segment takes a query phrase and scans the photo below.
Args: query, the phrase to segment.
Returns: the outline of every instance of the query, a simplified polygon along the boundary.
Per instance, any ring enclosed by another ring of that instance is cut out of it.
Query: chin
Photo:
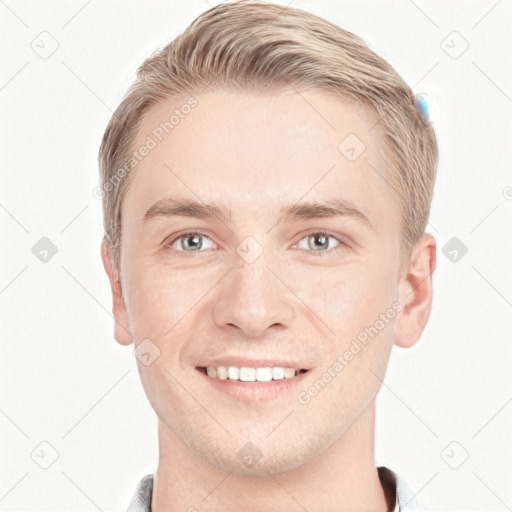
[[[289,472],[301,466],[307,461],[295,452],[291,457],[282,459],[274,456],[269,457],[264,455],[251,467],[243,463],[237,458],[218,460],[220,459],[209,461],[220,469],[242,476],[263,477],[267,477],[270,475],[277,475]]]
[[[322,451],[316,444],[311,446],[309,453],[306,447],[290,439],[280,439],[276,436],[272,441],[268,440],[264,442],[254,441],[236,441],[226,446],[209,447],[201,453],[196,450],[196,455],[219,469],[243,476],[264,477],[285,473],[293,470],[307,463]],[[300,453],[296,448],[300,446]]]

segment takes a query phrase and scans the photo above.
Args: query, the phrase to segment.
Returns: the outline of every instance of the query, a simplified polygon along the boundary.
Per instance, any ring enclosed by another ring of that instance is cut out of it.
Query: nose
[[[264,335],[266,330],[270,328],[282,328],[291,326],[296,316],[296,300],[291,292],[276,275],[276,270],[267,268],[267,261],[263,253],[255,262],[248,263],[242,260],[237,262],[234,268],[219,285],[212,313],[215,324],[222,329],[239,329],[245,337],[257,338]]]

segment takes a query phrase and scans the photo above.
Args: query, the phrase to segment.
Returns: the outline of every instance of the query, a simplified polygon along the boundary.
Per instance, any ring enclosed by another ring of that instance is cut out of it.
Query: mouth
[[[254,402],[275,400],[279,398],[292,400],[290,393],[302,383],[311,369],[295,369],[279,367],[269,367],[255,368],[226,366],[210,367],[199,366],[195,368],[200,378],[210,390],[225,398],[234,399],[240,402],[252,403]]]
[[[219,366],[217,367],[196,367],[197,370],[211,378],[222,380],[233,380],[246,383],[259,382],[257,383],[283,380],[292,378],[309,371],[309,369],[295,369],[280,367],[267,367],[261,368],[239,367],[231,367]]]

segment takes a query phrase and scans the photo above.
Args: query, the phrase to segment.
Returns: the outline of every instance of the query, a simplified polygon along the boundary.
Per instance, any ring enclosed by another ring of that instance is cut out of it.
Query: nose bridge
[[[277,266],[270,260],[272,259],[270,251],[263,251],[254,259],[248,257],[254,249],[254,247],[236,256],[233,271],[229,273],[217,297],[213,312],[215,323],[221,328],[227,325],[234,325],[241,329],[248,336],[256,337],[264,333],[267,328],[277,324],[284,326],[288,326],[292,323],[295,316],[293,298],[287,289],[267,266]]]
[[[235,279],[234,290],[239,299],[247,303],[260,307],[260,309],[268,303],[276,293],[275,284],[271,283],[271,278],[276,279],[267,267],[270,262],[268,252],[263,252],[256,260],[251,262],[243,259],[235,264],[234,279]]]

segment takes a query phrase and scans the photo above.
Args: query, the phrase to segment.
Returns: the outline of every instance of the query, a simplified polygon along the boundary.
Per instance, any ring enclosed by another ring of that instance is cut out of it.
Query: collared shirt
[[[407,504],[407,512],[416,512],[420,510],[412,492],[404,481],[395,472],[384,466],[379,466],[377,469],[380,480],[383,487],[392,489],[392,493],[396,495],[394,512],[400,512],[404,511]],[[140,480],[134,493],[128,508],[126,512],[151,512],[151,502],[153,487],[153,474],[148,474]]]

